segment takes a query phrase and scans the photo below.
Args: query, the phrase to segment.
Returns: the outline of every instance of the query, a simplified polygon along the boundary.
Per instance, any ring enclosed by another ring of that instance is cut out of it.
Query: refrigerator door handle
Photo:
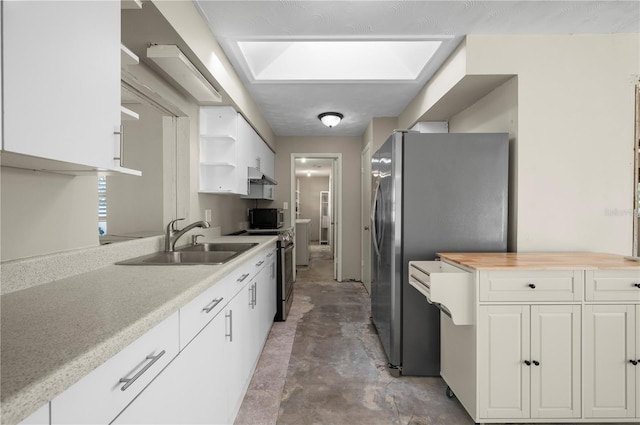
[[[371,231],[372,231],[371,235],[373,244],[377,257],[380,257],[380,253],[378,239],[378,232],[376,218],[377,206],[378,202],[378,198],[380,191],[380,178],[376,178],[376,185],[374,194],[374,198],[372,203],[371,214]]]

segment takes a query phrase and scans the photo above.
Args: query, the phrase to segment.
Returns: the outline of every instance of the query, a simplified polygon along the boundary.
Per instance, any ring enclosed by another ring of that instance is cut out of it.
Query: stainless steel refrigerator
[[[373,198],[372,219],[372,266],[371,301],[372,317],[393,374],[420,376],[440,376],[440,312],[436,307],[426,302],[425,297],[408,283],[408,262],[414,260],[433,260],[438,252],[498,252],[507,250],[509,141],[506,133],[429,134],[413,132],[395,132],[372,157]]]

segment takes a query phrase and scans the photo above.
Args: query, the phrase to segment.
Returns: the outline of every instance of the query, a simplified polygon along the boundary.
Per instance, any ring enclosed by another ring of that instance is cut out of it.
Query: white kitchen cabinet
[[[441,375],[448,385],[447,396],[455,395],[476,422],[498,423],[531,422],[539,423],[560,422],[638,423],[640,419],[640,269],[637,263],[612,254],[586,253],[441,253],[442,266],[437,267],[435,262],[410,262],[410,273],[420,264],[425,272],[411,277],[423,294],[447,312],[471,311],[473,321],[457,321],[441,314]],[[469,287],[457,276],[469,275]]]
[[[262,139],[254,129],[247,124],[247,128],[248,140],[250,140],[248,155],[248,166],[259,170],[270,178],[274,178],[275,174],[275,154]],[[254,183],[250,183],[248,190],[248,194],[241,197],[248,199],[258,199],[273,200],[275,196],[275,186],[270,184]]]
[[[119,158],[121,113],[120,104],[120,2],[4,1],[2,21],[3,31],[3,120],[2,164],[16,167],[65,172],[72,174],[101,170],[107,170],[140,175],[138,171],[125,169],[113,158]]]
[[[200,151],[199,174],[199,192],[204,193],[233,194],[247,195],[248,191],[248,166],[249,126],[241,115],[236,112],[232,107],[200,107]]]
[[[178,356],[138,398],[116,418],[113,424],[217,424],[228,423],[228,388],[220,383],[228,383],[227,368],[229,360],[226,348],[225,328],[228,320],[223,312],[219,312],[204,328],[190,344],[182,350]]]
[[[109,424],[123,408],[133,400],[178,353],[179,345],[179,320],[176,312],[62,393],[51,401],[51,421],[52,425],[63,424]]]
[[[585,343],[584,355],[585,359],[585,418],[632,418],[640,416],[640,340],[640,306],[628,305],[587,305],[585,309],[584,319]]]
[[[573,418],[581,416],[580,395],[580,305],[521,305],[499,306],[480,306],[478,347],[479,367],[479,398],[480,416],[487,419],[500,418]]]
[[[263,276],[269,277],[267,265],[275,250],[271,249],[254,256],[180,310],[181,341],[186,344],[173,362],[119,415],[113,424],[232,424],[241,404],[270,327],[265,328],[259,317],[263,302],[267,302],[268,295],[256,291],[263,287]],[[273,297],[272,323],[275,312],[275,282],[271,290]],[[198,332],[196,336],[182,338],[182,333],[193,334],[194,330]],[[209,314],[215,315],[211,320]]]

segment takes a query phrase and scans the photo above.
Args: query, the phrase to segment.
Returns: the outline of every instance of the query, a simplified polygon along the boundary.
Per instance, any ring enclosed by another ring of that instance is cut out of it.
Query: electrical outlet
[[[288,202],[283,202],[283,209],[286,210],[288,209]]]
[[[211,210],[209,209],[205,209],[204,214],[205,212],[205,221],[210,222],[211,222],[212,217],[211,216]]]

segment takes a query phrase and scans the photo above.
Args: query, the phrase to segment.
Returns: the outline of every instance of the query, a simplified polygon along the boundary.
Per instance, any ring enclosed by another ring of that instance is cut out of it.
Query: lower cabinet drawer
[[[585,301],[611,301],[634,302],[640,302],[640,272],[637,270],[589,270],[586,272],[585,295]]]
[[[244,275],[241,273],[234,272],[216,283],[193,300],[188,304],[180,309],[180,350],[184,349],[189,342],[216,316],[233,297],[237,292],[238,288],[236,284],[238,278]],[[249,276],[246,276],[245,281],[248,282]]]
[[[479,294],[481,302],[492,301],[520,301],[524,302],[547,301],[581,301],[583,294],[583,272],[568,270],[527,270],[525,271],[490,271],[480,273]]]
[[[177,354],[179,349],[179,318],[176,312],[62,393],[51,401],[51,424],[105,424],[111,422],[117,414],[125,408]]]

